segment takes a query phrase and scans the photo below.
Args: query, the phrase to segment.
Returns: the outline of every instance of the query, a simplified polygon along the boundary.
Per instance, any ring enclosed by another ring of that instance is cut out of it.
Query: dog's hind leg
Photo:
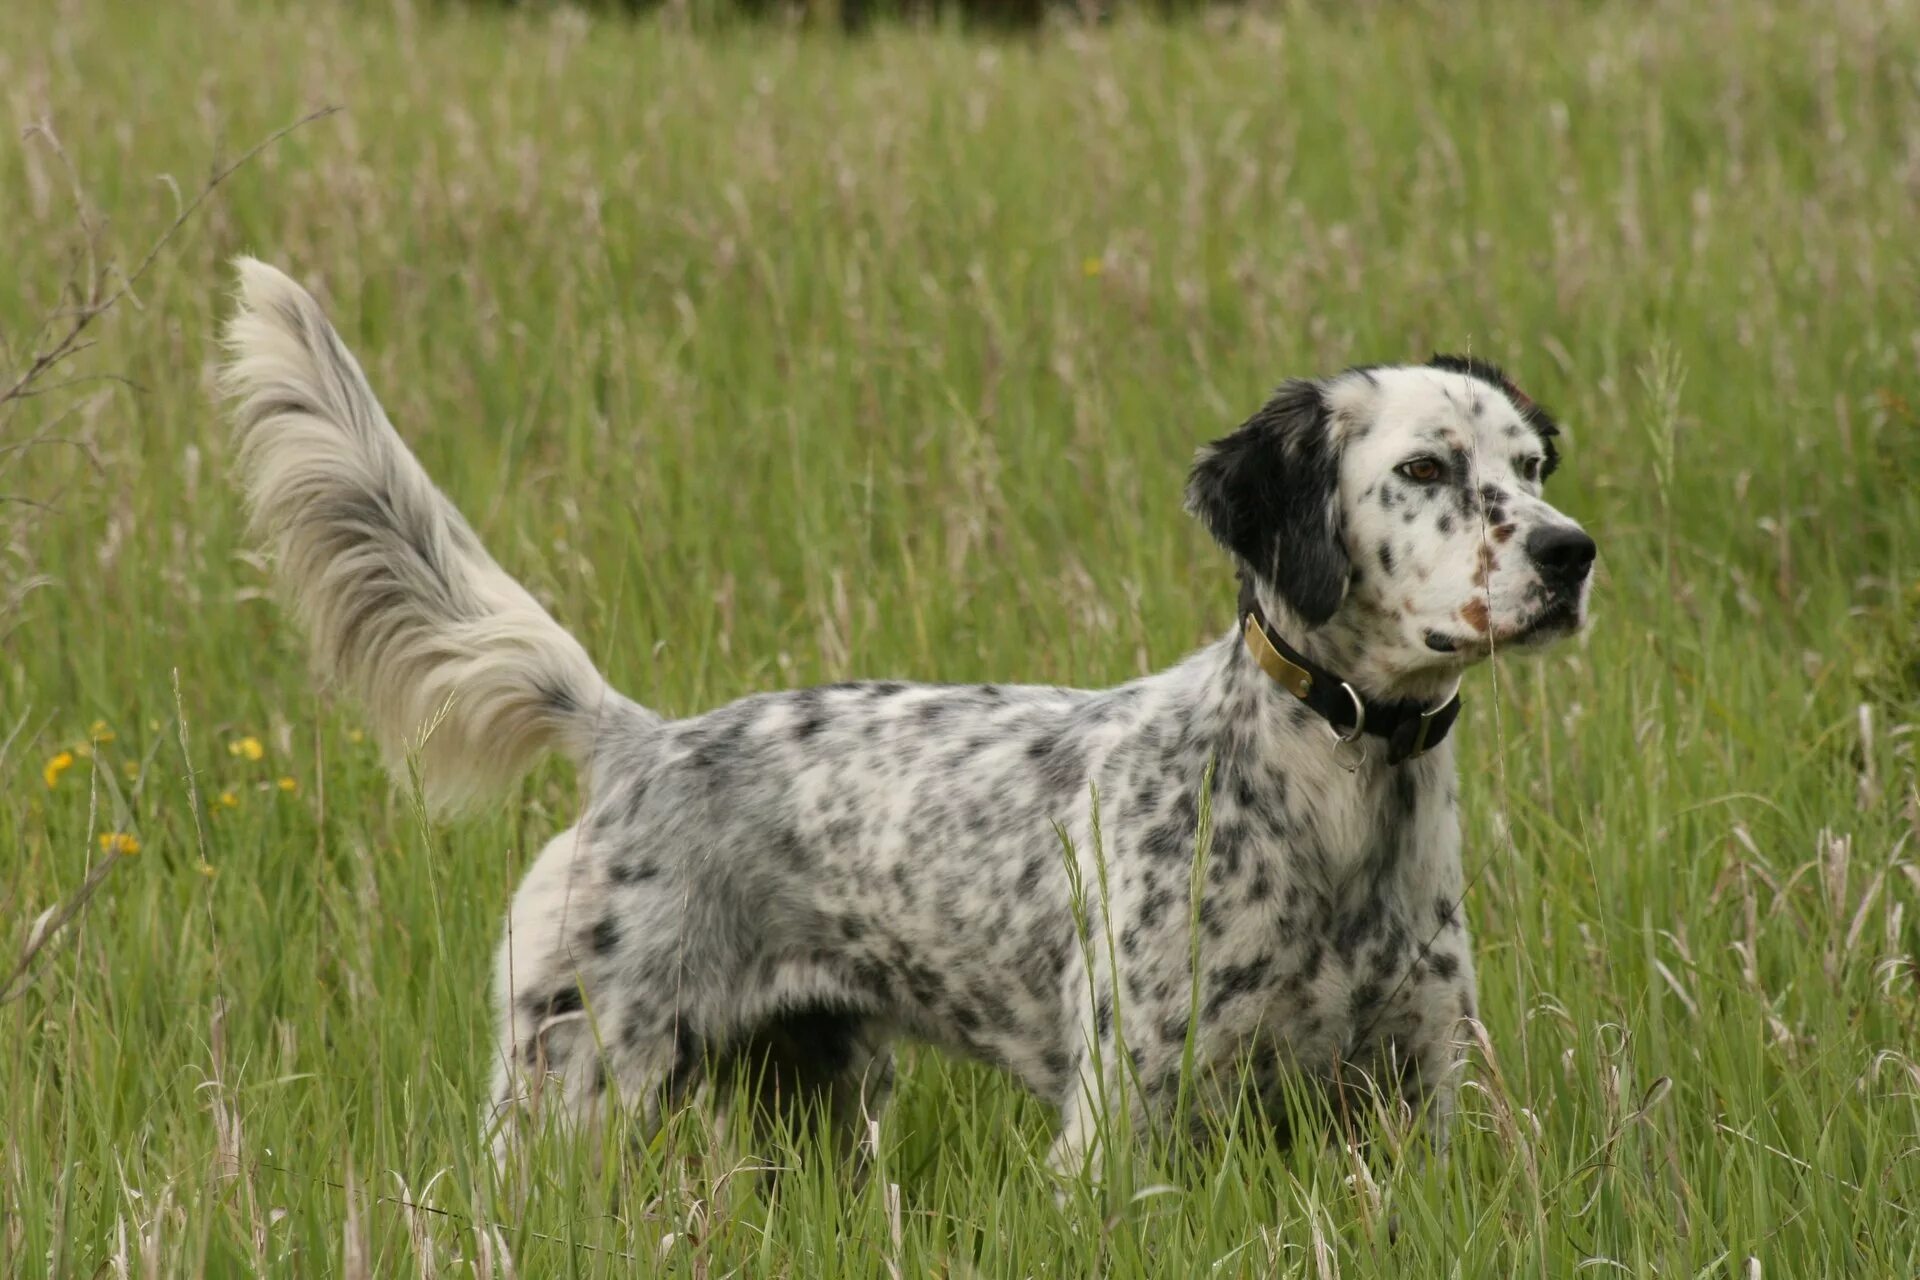
[[[1048,1165],[1057,1177],[1070,1180],[1084,1176],[1095,1185],[1106,1179],[1106,1162],[1117,1154],[1123,1157],[1175,1120],[1180,1093],[1179,1045],[1161,1041],[1143,1050],[1127,1046],[1118,1037],[1101,1040],[1099,1051],[1087,1050],[1076,1061],[1076,1071],[1061,1100],[1060,1129],[1048,1155]],[[1190,1120],[1190,1110],[1179,1118]]]
[[[498,1032],[492,1106],[484,1124],[497,1163],[503,1166],[514,1138],[533,1124],[555,1120],[596,1141],[610,1106],[617,1105],[632,1118],[642,1141],[658,1127],[663,1100],[678,1099],[695,1080],[705,1058],[707,1042],[670,994],[655,999],[629,989],[631,976],[608,968],[593,946],[597,914],[592,865],[583,836],[577,828],[550,841],[517,892],[499,950],[496,989]]]
[[[590,997],[576,987],[578,1007],[561,995],[557,1013],[551,999],[544,1008],[528,1004],[513,1013],[502,1043],[487,1128],[496,1163],[504,1168],[514,1141],[534,1125],[555,1124],[597,1147],[615,1114],[628,1122],[630,1142],[645,1143],[656,1133],[668,1109],[679,1103],[702,1077],[706,1055],[703,1038],[687,1023],[658,1025],[616,1015],[601,1018],[589,1006]]]

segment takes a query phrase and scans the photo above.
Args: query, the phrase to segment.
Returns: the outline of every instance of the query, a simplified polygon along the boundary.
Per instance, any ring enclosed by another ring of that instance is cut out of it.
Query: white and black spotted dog
[[[720,1064],[754,1062],[781,1095],[876,1107],[896,1037],[917,1038],[1002,1067],[1063,1113],[1054,1164],[1073,1169],[1094,1146],[1101,1106],[1122,1094],[1166,1115],[1188,1050],[1201,1072],[1246,1069],[1261,1088],[1360,1079],[1427,1112],[1444,1136],[1462,1021],[1475,1015],[1450,727],[1462,671],[1493,653],[1537,647],[1583,626],[1594,542],[1540,495],[1556,461],[1554,421],[1487,363],[1457,357],[1288,383],[1242,427],[1199,452],[1187,505],[1235,560],[1243,586],[1234,628],[1172,669],[1108,690],[870,682],[758,695],[693,719],[670,721],[610,688],[583,650],[494,560],[412,457],[315,301],[278,270],[244,259],[224,385],[236,397],[247,495],[325,672],[357,695],[391,760],[413,751],[429,800],[446,809],[499,790],[549,746],[579,762],[588,799],[579,824],[551,840],[516,894],[498,961],[497,1131],[504,1138],[536,1097],[585,1122],[613,1097],[647,1117]],[[1210,835],[1202,877],[1193,872],[1210,768]]]

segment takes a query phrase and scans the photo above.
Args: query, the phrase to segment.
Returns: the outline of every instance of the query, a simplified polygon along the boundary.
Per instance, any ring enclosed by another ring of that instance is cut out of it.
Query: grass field
[[[1920,1271],[1920,806],[1913,751],[1920,574],[1920,10],[1904,0],[1324,6],[998,39],[891,28],[855,41],[768,24],[689,33],[681,11],[635,21],[438,6],[69,3],[10,6],[0,44],[3,388],[29,363],[90,240],[129,270],[219,163],[322,104],[345,109],[290,133],[221,184],[79,354],[0,416],[0,975],[110,849],[132,849],[0,1003],[0,1275],[462,1274],[681,1275],[1911,1276]],[[771,1188],[688,1118],[638,1168],[610,1173],[555,1145],[525,1183],[493,1184],[474,1138],[487,1069],[489,948],[518,872],[574,809],[573,777],[550,765],[486,818],[433,827],[386,780],[350,709],[319,697],[242,528],[209,381],[231,254],[256,251],[319,289],[427,469],[625,690],[672,714],[770,687],[863,675],[1108,684],[1169,663],[1230,623],[1230,571],[1179,505],[1192,447],[1236,424],[1281,377],[1459,348],[1496,357],[1571,426],[1555,495],[1604,549],[1592,633],[1541,662],[1475,674],[1460,735],[1485,1034],[1447,1165],[1239,1140],[1205,1162],[1165,1167],[1154,1151],[1056,1207],[1045,1113],[990,1073],[914,1056],[869,1179],[851,1180],[804,1137],[772,1154],[793,1168]]]

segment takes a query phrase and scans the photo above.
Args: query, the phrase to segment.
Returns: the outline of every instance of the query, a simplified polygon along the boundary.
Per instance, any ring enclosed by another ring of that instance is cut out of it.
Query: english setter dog
[[[317,303],[279,270],[241,259],[239,306],[225,333],[247,499],[325,674],[357,697],[390,762],[413,756],[429,803],[447,811],[497,793],[548,747],[578,762],[587,799],[578,824],[550,840],[515,895],[497,963],[496,1147],[523,1122],[533,1097],[588,1125],[616,1100],[646,1122],[720,1065],[754,1063],[768,1089],[859,1113],[884,1097],[896,1037],[912,1037],[1002,1067],[1062,1113],[1053,1165],[1077,1170],[1096,1146],[1102,1109],[1123,1093],[1151,1116],[1169,1115],[1188,1056],[1199,1072],[1340,1095],[1354,1079],[1424,1112],[1443,1140],[1465,1020],[1475,1017],[1451,729],[1463,671],[1494,653],[1536,649],[1583,626],[1595,542],[1540,495],[1557,462],[1555,421],[1488,362],[1456,357],[1288,382],[1242,426],[1198,451],[1186,505],[1233,559],[1241,586],[1233,628],[1171,669],[1107,690],[872,681],[760,694],[690,719],[669,720],[611,688],[579,644],[498,565],[411,455]]]

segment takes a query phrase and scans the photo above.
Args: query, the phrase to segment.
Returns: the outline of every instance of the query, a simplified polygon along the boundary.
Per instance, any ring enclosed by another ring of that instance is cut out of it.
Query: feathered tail
[[[457,810],[505,787],[550,746],[586,764],[603,711],[628,704],[610,689],[584,651],[488,554],[469,525],[433,484],[392,427],[361,370],[312,297],[285,274],[257,260],[239,258],[240,306],[226,327],[222,390],[236,399],[240,465],[254,526],[277,553],[277,573],[310,637],[319,671],[356,695],[391,766],[403,778],[405,757],[415,752],[427,801],[437,810]]]

